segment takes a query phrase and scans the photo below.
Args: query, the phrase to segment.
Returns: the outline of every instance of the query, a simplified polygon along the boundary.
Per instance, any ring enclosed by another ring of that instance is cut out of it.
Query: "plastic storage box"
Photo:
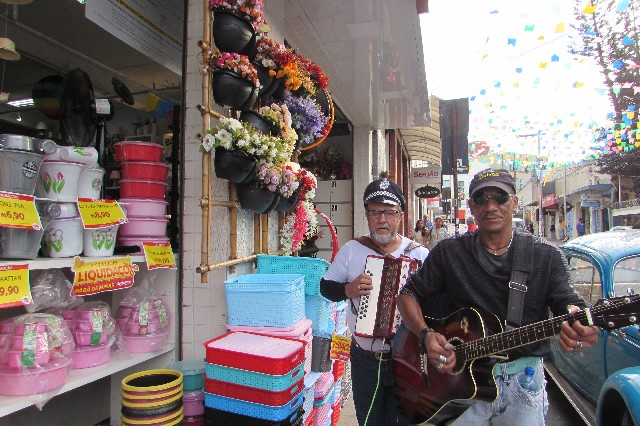
[[[234,326],[256,326],[291,327],[305,317],[304,283],[304,277],[299,274],[282,274],[278,275],[256,274],[247,274],[225,282],[225,293],[227,306],[228,324]]]
[[[327,326],[330,315],[330,301],[321,296],[305,295],[305,303],[304,308],[306,317],[312,321],[312,330],[325,330]]]
[[[274,391],[281,391],[290,387],[304,376],[304,364],[300,364],[285,374],[281,375],[272,375],[223,366],[215,364],[205,363],[205,390],[207,387],[207,381],[211,379],[224,381],[232,383]]]
[[[285,374],[295,367],[304,362],[304,342],[292,339],[275,337],[241,332],[230,332],[204,343],[206,351],[205,360],[210,363],[251,371],[274,375],[280,375]]]
[[[305,422],[313,410],[315,387],[316,383],[322,373],[315,372],[311,372],[305,376],[304,383],[304,389],[303,393],[304,399],[303,403],[304,415]]]
[[[272,421],[260,419],[213,408],[205,407],[204,419],[205,425],[210,426],[295,426],[302,425],[302,410],[301,408],[291,414],[288,418],[278,421]]]
[[[281,406],[287,403],[304,390],[304,382],[302,378],[290,387],[281,391],[271,391],[258,388],[235,384],[211,379],[207,379],[205,387],[205,391],[212,394],[231,398],[240,399],[244,401],[271,406]]]
[[[297,339],[305,342],[305,373],[309,373],[311,371],[312,349],[312,322],[305,317],[293,326],[288,328],[266,327],[233,326],[227,325],[227,329],[230,331],[242,331],[252,333],[256,333],[278,337],[288,337]]]
[[[205,407],[208,407],[256,418],[273,421],[280,421],[288,418],[302,406],[303,397],[301,393],[285,404],[281,406],[269,406],[216,395],[205,392]]]
[[[257,262],[258,264],[256,273],[261,274],[303,274],[305,283],[305,294],[312,295],[320,295],[320,281],[331,263],[323,259],[304,257],[283,256],[263,255],[257,255]]]

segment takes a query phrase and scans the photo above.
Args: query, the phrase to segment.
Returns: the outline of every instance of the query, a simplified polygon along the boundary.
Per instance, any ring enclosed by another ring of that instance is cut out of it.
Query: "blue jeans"
[[[352,393],[357,420],[360,426],[364,426],[368,415],[366,426],[379,426],[406,425],[410,424],[405,420],[400,419],[393,387],[393,364],[391,359],[381,361],[370,356],[372,352],[367,352],[360,348],[352,341],[350,353],[352,385]],[[378,374],[381,380],[378,386]]]
[[[535,379],[539,389],[535,392],[525,391],[519,384],[517,378],[518,373],[495,376],[496,385],[498,390],[498,398],[492,402],[478,401],[471,406],[450,425],[498,425],[511,426],[516,424],[520,426],[536,426],[545,425],[545,416],[548,410],[548,403],[543,365],[541,363],[535,367]]]

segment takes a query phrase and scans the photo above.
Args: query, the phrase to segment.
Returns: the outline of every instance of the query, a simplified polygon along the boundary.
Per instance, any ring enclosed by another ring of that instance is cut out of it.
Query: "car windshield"
[[[635,294],[640,293],[640,255],[623,259],[616,264],[613,274],[614,285],[614,289],[616,296],[628,295],[628,289],[632,289]]]

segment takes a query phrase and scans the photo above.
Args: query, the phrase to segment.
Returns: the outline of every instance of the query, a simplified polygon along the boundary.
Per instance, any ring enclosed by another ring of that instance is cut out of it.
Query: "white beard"
[[[396,237],[396,233],[390,233],[385,235],[381,235],[376,233],[372,233],[371,238],[378,244],[384,246],[389,244],[394,241],[395,237]]]

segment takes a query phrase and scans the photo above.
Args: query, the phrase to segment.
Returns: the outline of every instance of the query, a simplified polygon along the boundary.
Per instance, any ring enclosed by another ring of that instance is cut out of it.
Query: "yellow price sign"
[[[176,269],[175,259],[169,242],[157,243],[143,241],[142,244],[147,264],[147,268],[150,270],[154,269],[163,268]]]
[[[42,226],[35,204],[35,196],[5,192],[0,192],[0,227],[4,227],[28,229],[41,230]]]
[[[330,359],[343,360],[347,361],[350,357],[351,338],[343,336],[337,334],[333,334],[330,350]]]
[[[5,308],[30,304],[32,301],[29,282],[29,272],[27,263],[20,265],[4,265],[0,266],[0,308]]]
[[[124,212],[118,203],[114,200],[110,200],[102,199],[98,200],[86,198],[78,198],[77,203],[84,229],[94,229],[117,225],[128,222]]]
[[[79,257],[75,257],[72,269],[74,276],[72,295],[76,296],[91,295],[106,291],[113,291],[131,287],[133,285],[135,272],[139,270],[138,265],[132,263],[130,257],[114,258],[96,261],[84,261]]]

